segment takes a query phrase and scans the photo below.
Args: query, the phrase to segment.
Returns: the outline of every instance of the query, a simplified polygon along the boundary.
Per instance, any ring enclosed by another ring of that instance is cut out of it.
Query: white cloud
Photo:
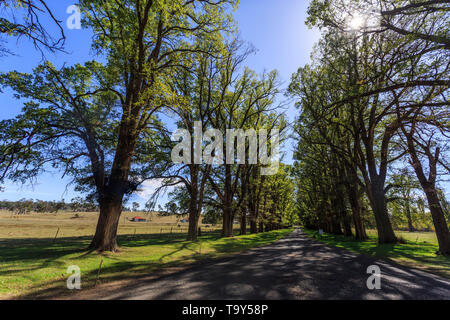
[[[162,179],[151,179],[153,180],[148,180],[143,183],[140,187],[138,192],[137,193],[138,196],[143,199],[148,200],[157,190],[159,188],[162,186],[164,180]],[[169,187],[168,189],[169,191],[173,189],[173,187]]]

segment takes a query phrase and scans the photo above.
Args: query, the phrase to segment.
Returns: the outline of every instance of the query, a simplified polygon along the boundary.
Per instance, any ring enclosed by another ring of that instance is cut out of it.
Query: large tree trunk
[[[360,194],[356,188],[357,187],[349,186],[347,188],[349,200],[352,212],[353,220],[355,227],[355,240],[366,240],[368,239],[362,218],[362,212]]]
[[[232,237],[233,235],[233,221],[232,204],[230,203],[231,204],[226,204],[224,205],[223,214],[223,220],[222,237]]]
[[[224,198],[223,201],[223,224],[222,237],[233,237],[233,203],[232,188],[232,184],[231,169],[229,165],[226,165],[225,172]]]
[[[120,217],[122,210],[122,199],[116,199],[108,201],[104,200],[100,202],[100,213],[95,234],[93,239],[89,247],[90,250],[96,250],[100,252],[108,251],[115,252],[118,250],[117,241],[117,233],[118,225]]]
[[[344,236],[348,237],[352,237],[353,235],[351,225],[351,218],[347,212],[345,198],[343,189],[339,187],[335,190],[339,190],[338,196],[336,199],[337,208],[335,209],[339,210],[340,220],[342,223]]]
[[[89,247],[90,250],[105,251],[117,251],[117,230],[123,204],[123,197],[126,192],[134,191],[129,183],[129,175],[131,167],[132,159],[136,145],[138,134],[136,130],[138,114],[123,113],[119,133],[119,137],[115,156],[108,183],[99,190],[100,196],[99,202],[100,206],[100,214],[95,235]],[[134,112],[139,112],[135,109]]]
[[[368,238],[364,224],[362,217],[362,209],[360,205],[359,203],[357,206],[353,207],[352,206],[353,220],[355,227],[355,239],[358,240],[363,241],[368,239]]]
[[[191,179],[191,184],[189,189],[190,193],[189,208],[189,223],[187,241],[198,241],[198,227],[200,215],[199,209],[198,198],[198,171],[195,165],[191,165],[191,175],[190,173]]]
[[[341,225],[339,221],[335,215],[332,219],[332,233],[336,235],[342,235],[345,233],[343,233]]]
[[[200,211],[199,210],[197,200],[198,202],[197,191],[192,191],[191,194],[189,212],[189,221],[188,232],[187,241],[194,241],[194,242],[198,240],[198,231],[200,215]]]
[[[239,205],[240,217],[240,235],[247,235],[247,220],[248,204],[248,200],[250,197],[250,192],[249,187],[250,189],[249,179],[251,172],[246,169],[249,168],[245,165],[240,167],[241,169],[241,188]]]
[[[254,234],[258,233],[258,227],[257,223],[258,217],[258,203],[256,199],[255,194],[252,194],[249,198],[249,203],[248,207],[250,215],[250,234]]]
[[[406,215],[408,223],[408,226],[409,232],[414,232],[415,230],[414,226],[413,225],[411,211],[410,201],[409,199],[405,199]]]
[[[246,235],[247,233],[247,221],[246,212],[245,208],[241,208],[241,216],[240,223],[241,221],[240,228],[240,234],[242,235]]]
[[[251,234],[255,234],[258,233],[258,226],[256,220],[251,220],[250,223],[250,232]]]
[[[265,223],[261,222],[259,224],[259,233],[264,233],[264,224]]]
[[[335,235],[342,235],[344,234],[342,230],[341,221],[341,214],[338,202],[335,198],[335,200],[331,202],[333,209],[332,207],[332,211],[329,212],[329,219],[331,227],[331,233]]]
[[[374,214],[377,227],[378,237],[378,241],[380,244],[391,243],[395,243],[398,241],[395,235],[388,213],[387,206],[387,202],[384,190],[384,184],[377,182],[373,182],[370,187],[371,191],[369,197]]]
[[[187,239],[188,241],[192,241],[194,242],[198,240],[198,235],[199,221],[199,217],[200,219],[198,212],[192,212],[192,215],[190,212],[189,216],[189,220],[188,235]]]
[[[429,207],[432,217],[438,241],[439,245],[439,253],[445,255],[450,255],[450,235],[449,230],[439,199],[436,189],[429,185],[425,189]]]
[[[351,217],[346,213],[348,212],[343,212],[343,217],[344,235],[347,237],[352,237],[353,235],[351,224]]]
[[[258,227],[257,223],[258,217],[259,212],[258,211],[259,204],[258,189],[257,179],[258,175],[258,167],[252,169],[252,178],[251,183],[248,184],[248,205],[250,225],[250,234],[254,234],[258,233]]]
[[[374,194],[373,207],[378,234],[378,242],[381,244],[392,243],[396,243],[397,241],[390,219],[388,215],[385,196],[384,194]]]
[[[233,227],[232,210],[231,206],[225,206],[224,210],[223,219],[223,225],[222,236],[225,237],[232,237],[233,235]]]

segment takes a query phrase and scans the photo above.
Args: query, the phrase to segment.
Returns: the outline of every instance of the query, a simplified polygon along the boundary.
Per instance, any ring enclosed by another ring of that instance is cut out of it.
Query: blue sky
[[[242,39],[249,42],[258,50],[257,54],[250,56],[246,65],[259,73],[268,70],[278,69],[285,86],[289,84],[291,75],[300,67],[310,62],[310,56],[313,46],[319,39],[319,32],[315,30],[310,30],[305,26],[306,12],[309,1],[303,0],[241,0],[240,7],[235,15],[240,31],[240,35]],[[90,50],[90,32],[86,30],[69,30],[64,23],[70,15],[66,13],[67,8],[77,2],[68,0],[50,0],[46,1],[58,19],[63,20],[67,39],[66,44],[67,53],[47,54],[47,59],[59,67],[65,64],[69,65],[95,59]],[[47,200],[59,200],[63,198],[68,202],[77,195],[68,184],[69,179],[61,179],[61,173],[53,171],[43,174],[32,185],[20,186],[7,182],[5,191],[0,194],[0,199],[17,200],[23,198],[29,198]],[[29,72],[41,62],[41,56],[30,43],[24,39],[19,41],[11,41],[8,45],[17,56],[0,57],[0,72],[15,70],[23,72]],[[12,118],[20,112],[22,106],[20,101],[13,99],[11,92],[6,91],[1,94],[0,111],[0,119]],[[146,202],[153,186],[148,184],[143,196],[136,195],[132,200],[142,204]],[[291,121],[297,114],[292,105],[287,113]],[[291,155],[289,151],[285,160],[290,162]]]

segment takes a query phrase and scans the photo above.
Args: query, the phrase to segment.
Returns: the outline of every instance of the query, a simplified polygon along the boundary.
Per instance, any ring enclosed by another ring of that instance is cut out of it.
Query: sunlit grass
[[[399,231],[395,231],[396,235],[401,238],[409,242],[418,244],[419,243],[424,243],[433,244],[437,246],[438,244],[437,238],[435,232],[415,232]],[[377,238],[377,231],[375,230],[367,230],[367,234],[373,239],[376,240]]]

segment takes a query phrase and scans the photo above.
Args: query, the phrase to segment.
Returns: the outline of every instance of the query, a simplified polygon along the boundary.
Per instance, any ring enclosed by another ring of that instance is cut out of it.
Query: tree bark
[[[252,178],[251,183],[248,184],[248,207],[250,219],[250,234],[254,234],[258,233],[258,226],[257,222],[259,213],[258,211],[259,205],[259,201],[258,182],[257,184],[258,178],[258,168],[255,166],[252,170]]]
[[[100,204],[100,213],[94,237],[91,242],[88,250],[96,250],[100,252],[108,251],[115,252],[118,250],[117,239],[117,233],[118,225],[120,217],[122,210],[122,199],[116,199],[109,201],[102,201]]]
[[[336,235],[342,235],[345,233],[343,233],[341,225],[338,219],[334,216],[332,219],[332,233]]]
[[[257,217],[256,200],[253,199],[253,197],[249,197],[249,207],[248,205],[250,216],[250,233],[253,234],[259,233],[258,232],[257,221]]]
[[[223,203],[224,207],[223,212],[223,226],[222,237],[233,237],[233,205],[232,184],[231,169],[229,165],[226,165],[225,172],[224,200]]]
[[[351,226],[351,217],[346,213],[348,212],[343,212],[343,217],[344,235],[347,237],[352,237],[353,235],[352,229]]]
[[[190,212],[189,216],[189,220],[188,235],[187,240],[190,241],[194,241],[192,242],[198,241],[198,237],[199,215],[197,212],[193,212],[192,215]]]
[[[246,235],[247,233],[247,222],[246,211],[243,207],[241,210],[241,218],[240,223],[241,221],[240,230],[240,234],[242,235]]]
[[[259,233],[264,233],[264,224],[265,223],[261,222],[259,224]]]
[[[240,188],[241,188],[239,195],[239,203],[238,205],[240,213],[240,235],[247,235],[247,214],[249,205],[250,191],[250,183],[249,183],[252,170],[248,170],[248,167],[244,164],[241,168],[241,184]]]
[[[450,255],[450,235],[449,230],[439,199],[436,189],[429,185],[425,187],[425,191],[433,221],[439,245],[439,253],[445,255]]]
[[[336,203],[337,205],[336,209],[339,210],[339,217],[343,228],[343,232],[344,236],[348,237],[352,237],[353,235],[351,225],[351,217],[348,215],[346,207],[345,197],[344,192],[345,192],[342,185],[338,186],[340,187],[336,187],[336,190],[340,190],[337,193]]]
[[[406,215],[408,223],[408,226],[409,232],[414,232],[415,230],[414,226],[413,225],[411,211],[410,201],[409,199],[405,199]]]
[[[369,185],[370,193],[369,191],[370,196],[369,197],[374,214],[377,227],[378,235],[378,241],[380,244],[391,243],[395,243],[398,241],[393,229],[388,213],[387,206],[387,202],[384,190],[384,183],[377,182],[373,182]]]
[[[325,190],[322,191],[324,203],[328,202],[327,201],[327,197],[329,197],[331,202],[331,208],[329,212],[329,218],[331,226],[331,233],[337,235],[342,235],[344,234],[342,230],[341,222],[342,220],[340,203],[338,199],[337,190],[335,186],[335,189],[332,194],[330,191],[329,193],[325,192]],[[331,193],[331,196],[328,194]]]
[[[362,241],[368,239],[362,218],[361,197],[360,192],[356,188],[358,187],[347,186],[348,196],[352,212],[353,220],[355,227],[355,239]]]
[[[256,186],[251,186],[249,195],[248,199],[248,203],[250,230],[250,234],[254,234],[258,233],[257,221],[258,215],[257,209],[256,190]]]
[[[198,227],[199,225],[200,213],[198,205],[198,196],[197,198],[198,193],[192,189],[190,201],[189,216],[189,221],[188,232],[187,241],[192,241],[194,242],[198,240]]]
[[[232,237],[233,235],[233,226],[232,213],[232,209],[230,206],[226,206],[224,209],[223,220],[223,225],[222,236],[225,237]]]
[[[191,173],[190,172],[191,179],[191,183],[188,189],[190,191],[189,208],[189,219],[188,234],[187,241],[198,241],[198,225],[199,221],[200,213],[198,209],[198,171],[195,164],[190,167]]]

